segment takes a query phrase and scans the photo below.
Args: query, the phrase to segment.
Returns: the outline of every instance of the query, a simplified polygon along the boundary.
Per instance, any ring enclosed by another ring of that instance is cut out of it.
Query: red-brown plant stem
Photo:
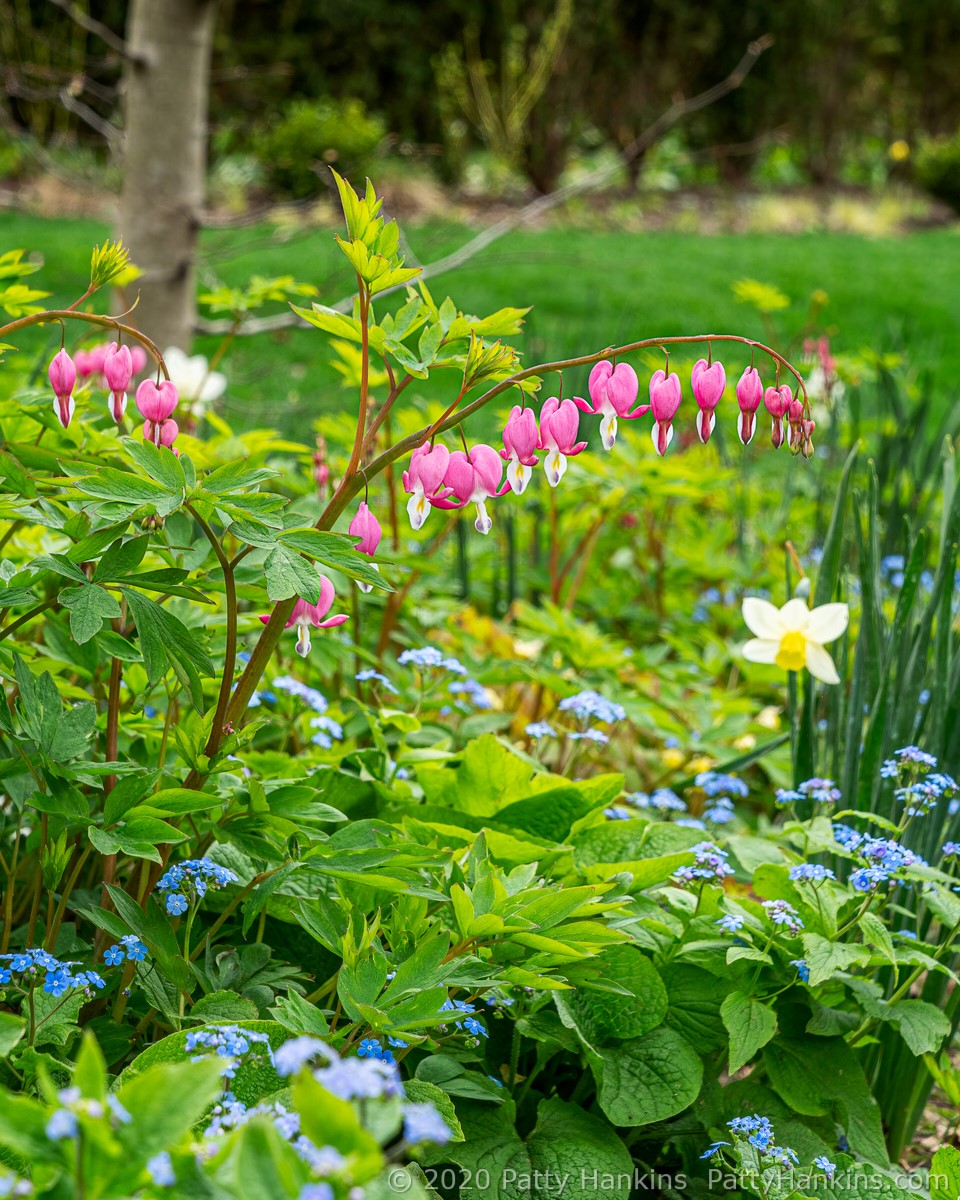
[[[806,411],[810,408],[803,377],[784,357],[767,345],[741,335],[723,334],[702,334],[643,339],[616,347],[610,346],[588,355],[536,365],[516,373],[494,385],[475,400],[459,409],[461,394],[440,419],[389,447],[373,460],[362,476],[357,471],[366,412],[365,377],[361,381],[361,399],[357,438],[348,468],[324,511],[316,523],[316,529],[330,531],[351,500],[369,480],[381,473],[387,465],[410,453],[431,436],[457,425],[501,394],[528,378],[594,364],[602,359],[665,346],[709,342],[727,342],[743,345],[766,354],[796,377]],[[237,727],[242,720],[251,697],[265,671],[296,602],[296,597],[277,603],[265,626],[228,704],[225,723]],[[369,309],[361,297],[361,330],[364,365],[368,358],[367,338],[364,328]],[[197,786],[203,777],[192,770],[184,786]],[[221,739],[211,736],[210,754],[214,754]]]
[[[132,326],[127,325],[112,317],[99,314],[77,312],[68,308],[61,310],[50,310],[20,318],[0,327],[0,338],[7,336],[21,329],[54,321],[67,319],[78,320],[118,331],[130,339],[139,343],[153,356],[165,378],[169,380],[169,374],[163,357],[159,349],[151,339]]]
[[[224,664],[218,701],[205,753],[210,754],[214,752],[211,748],[211,743],[219,744],[224,732],[224,720],[231,691],[236,661],[237,637],[237,601],[234,569],[214,531],[192,506],[186,505],[187,509],[198,523],[213,550],[224,576],[227,625]]]

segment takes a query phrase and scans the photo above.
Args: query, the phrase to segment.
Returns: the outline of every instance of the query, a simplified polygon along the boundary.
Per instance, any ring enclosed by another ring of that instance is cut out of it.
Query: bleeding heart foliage
[[[549,379],[510,348],[525,309],[470,317],[417,284],[371,186],[362,196],[337,179],[348,229],[339,243],[359,282],[350,316],[318,304],[296,311],[329,338],[353,397],[352,417],[326,416],[302,445],[265,430],[231,430],[213,408],[186,408],[150,338],[105,315],[74,312],[61,332],[38,312],[2,337],[48,336],[49,390],[4,363],[0,461],[0,664],[7,700],[0,708],[0,1194],[106,1198],[161,1194],[337,1200],[390,1194],[530,1194],[550,1171],[568,1177],[562,1195],[625,1197],[650,1169],[706,1191],[711,1167],[741,1171],[740,1188],[772,1199],[780,1169],[815,1177],[787,1189],[825,1196],[841,1184],[905,1196],[893,1170],[916,1123],[938,1054],[957,1026],[957,728],[960,694],[953,594],[960,488],[929,504],[941,541],[934,573],[922,531],[898,563],[878,557],[881,505],[895,503],[872,475],[849,523],[856,451],[841,469],[846,423],[832,411],[823,473],[810,475],[813,423],[802,378],[779,352],[738,336],[650,339],[584,353]],[[690,371],[691,401],[662,349],[711,343]],[[773,424],[771,442],[739,472],[762,400]],[[752,360],[729,396],[718,350]],[[450,382],[445,403],[425,401],[416,390],[429,377]],[[125,396],[150,362],[134,393],[142,428],[129,428]],[[111,247],[96,251],[91,291],[102,281]],[[302,298],[310,287],[277,281],[270,294]],[[113,341],[79,346],[89,325]],[[617,426],[648,416],[641,439]]]

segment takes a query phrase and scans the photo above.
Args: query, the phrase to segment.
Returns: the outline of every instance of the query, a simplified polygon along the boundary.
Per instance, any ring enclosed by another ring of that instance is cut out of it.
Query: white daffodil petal
[[[848,605],[844,603],[830,603],[815,608],[810,612],[807,630],[808,636],[816,642],[822,644],[832,642],[841,636],[847,628],[849,617]]]
[[[788,631],[807,632],[810,616],[810,611],[806,602],[798,597],[788,601],[780,610],[780,618],[784,629]]]
[[[224,374],[214,371],[206,372],[206,360],[204,360],[205,376],[199,391],[198,400],[205,404],[209,404],[223,395],[227,387],[227,379]]]
[[[833,661],[825,649],[819,643],[808,640],[806,644],[806,653],[805,658],[806,666],[811,675],[827,684],[838,684],[840,680]]]
[[[774,663],[779,649],[779,642],[775,640],[762,638],[754,638],[747,641],[742,648],[742,654],[745,659],[752,662],[768,664]]]
[[[756,597],[745,597],[742,604],[742,612],[744,620],[751,632],[760,638],[769,638],[779,640],[785,630],[779,610],[770,602]]]

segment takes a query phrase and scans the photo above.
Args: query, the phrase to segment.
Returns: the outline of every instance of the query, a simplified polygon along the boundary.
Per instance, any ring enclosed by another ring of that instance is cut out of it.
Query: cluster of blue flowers
[[[744,926],[744,919],[738,915],[732,914],[726,914],[714,922],[724,931],[733,933],[739,931]]]
[[[735,1140],[745,1141],[759,1152],[764,1166],[776,1165],[789,1169],[799,1163],[799,1157],[792,1148],[776,1146],[775,1133],[769,1118],[756,1115],[735,1118],[727,1123]],[[831,1178],[837,1168],[824,1155],[814,1160],[814,1164]],[[700,1157],[704,1159],[711,1158],[732,1143],[724,1141],[718,1141],[711,1144]]]
[[[193,1061],[200,1061],[204,1056],[203,1051],[211,1052],[227,1061],[222,1072],[225,1078],[230,1079],[234,1077],[239,1066],[249,1063],[274,1062],[274,1057],[267,1035],[258,1031],[245,1029],[235,1025],[219,1025],[187,1032],[185,1048],[187,1052],[202,1051],[194,1055]]]
[[[278,1048],[274,1056],[274,1064],[278,1073],[285,1077],[296,1073],[309,1063],[319,1059],[325,1064],[314,1070],[314,1076],[326,1090],[343,1100],[374,1099],[404,1095],[403,1088],[397,1066],[380,1046],[380,1056],[369,1052],[358,1058],[341,1058],[333,1049],[317,1038],[305,1035],[291,1039]],[[450,1141],[451,1131],[431,1104],[409,1103],[403,1105],[404,1137],[408,1143],[431,1141],[441,1144]],[[388,1039],[394,1045],[404,1045],[400,1039]],[[374,1039],[367,1039],[378,1046]]]
[[[399,694],[397,688],[386,676],[372,668],[368,668],[360,671],[355,674],[355,679],[359,682],[364,682],[377,681],[384,690],[392,694]]]
[[[695,785],[703,790],[708,797],[714,798],[720,796],[724,796],[740,799],[746,798],[749,794],[748,785],[740,778],[732,774],[717,772],[711,770],[698,774],[695,779]]]
[[[797,882],[810,883],[814,885],[829,880],[835,880],[835,875],[832,870],[819,864],[801,863],[790,868],[789,875],[790,880]]]
[[[32,1196],[34,1192],[33,1186],[30,1181],[8,1173],[0,1167],[0,1200],[5,1200],[9,1197],[25,1197]]]
[[[808,800],[820,805],[834,805],[840,802],[842,798],[842,794],[832,779],[813,778],[801,783],[797,789],[777,789],[775,796],[776,807],[785,807],[790,804]]]
[[[625,801],[636,808],[654,810],[661,816],[671,812],[685,813],[689,810],[687,805],[671,788],[657,788],[651,795],[640,791],[627,794]]]
[[[131,1121],[131,1116],[114,1095],[108,1095],[104,1104],[95,1099],[83,1098],[78,1087],[72,1086],[60,1091],[57,1096],[59,1107],[52,1112],[45,1126],[46,1137],[52,1141],[65,1141],[77,1138],[79,1131],[78,1117],[83,1116],[92,1120],[108,1120],[113,1129]]]
[[[487,710],[494,706],[485,686],[471,678],[465,678],[460,680],[455,680],[448,685],[448,691],[454,698],[455,706],[463,711],[468,711],[472,708]]]
[[[320,691],[307,685],[291,676],[276,677],[272,682],[272,687],[276,690],[303,700],[305,704],[315,712],[321,714],[325,713],[329,707],[326,699]]]
[[[379,1040],[372,1038],[365,1038],[358,1044],[357,1055],[362,1058],[371,1058],[391,1064],[396,1061],[391,1049],[383,1047]],[[401,1039],[393,1037],[387,1037],[389,1047],[402,1049],[408,1047],[409,1043]]]
[[[921,857],[893,840],[873,837],[859,832],[846,825],[834,824],[833,831],[835,840],[846,850],[857,855],[864,863],[851,873],[849,882],[857,890],[864,892],[876,891],[880,886],[889,882],[892,877],[914,865],[926,865]]]
[[[948,801],[948,812],[953,816],[960,803],[960,786],[950,775],[936,771],[937,758],[915,746],[908,746],[896,751],[894,757],[884,761],[881,767],[881,777],[896,781],[895,798],[904,805],[907,817],[924,816],[942,800]]]
[[[202,899],[209,890],[218,890],[238,881],[238,876],[231,870],[206,857],[200,859],[186,860],[169,868],[155,885],[158,891],[166,893],[166,911],[172,915],[180,915],[186,911],[190,902]]]
[[[98,972],[92,969],[72,970],[82,964],[72,961],[61,961],[41,948],[29,948],[22,951],[0,955],[0,985],[13,987],[26,993],[38,984],[43,972],[43,991],[57,1000],[70,991],[81,990],[88,996],[106,987],[106,982]]]
[[[487,710],[494,706],[485,686],[470,677],[467,667],[454,657],[445,655],[433,645],[404,650],[396,659],[399,665],[416,667],[420,670],[434,669],[448,672],[459,677],[449,682],[447,690],[451,697],[454,707],[463,712],[469,712],[475,709]],[[372,671],[358,673],[357,678],[376,678],[384,683],[384,677]],[[443,708],[440,713],[447,714],[451,708]]]
[[[594,690],[586,690],[559,701],[559,711],[572,713],[581,722],[596,720],[606,724],[614,724],[627,718],[625,710],[621,705],[610,701]]]
[[[789,936],[797,936],[804,927],[804,923],[795,908],[786,901],[781,899],[763,901],[762,905],[768,917],[772,923],[785,929]]]
[[[889,585],[892,589],[899,590],[903,585],[905,578],[905,557],[899,553],[882,557],[879,564],[879,572],[881,581]],[[925,592],[932,591],[935,581],[934,574],[927,568],[922,572],[919,582],[920,589]]]
[[[467,668],[454,657],[444,655],[438,648],[431,646],[407,649],[398,656],[397,663],[402,666],[413,666],[419,669],[439,669],[463,676],[468,676]]]
[[[466,1032],[475,1038],[488,1037],[488,1033],[482,1023],[473,1016],[467,1015],[461,1020],[457,1020],[453,1022],[457,1029]],[[451,1011],[466,1014],[472,1014],[476,1012],[476,1008],[472,1003],[454,999],[448,999],[440,1007],[440,1011]]]
[[[727,852],[709,842],[702,842],[692,848],[695,858],[694,864],[677,868],[672,877],[680,885],[693,883],[697,881],[714,881],[721,882],[725,877],[734,873],[727,860]]]
[[[799,978],[804,982],[809,982],[810,976],[809,967],[805,959],[800,959],[796,960],[790,960],[790,964],[796,968]]]
[[[560,712],[572,714],[585,728],[564,733],[569,741],[586,741],[601,745],[608,744],[610,735],[596,725],[587,725],[591,720],[610,725],[626,719],[626,713],[624,707],[609,700],[594,690],[585,690],[560,701],[558,708]],[[535,741],[560,735],[552,725],[545,721],[529,723],[525,728],[526,735]],[[615,819],[622,819],[630,814],[611,810],[606,814]]]
[[[311,738],[311,742],[327,750],[331,749],[334,740],[340,741],[343,737],[343,729],[342,725],[326,714],[320,714],[310,719],[310,727],[316,731]]]

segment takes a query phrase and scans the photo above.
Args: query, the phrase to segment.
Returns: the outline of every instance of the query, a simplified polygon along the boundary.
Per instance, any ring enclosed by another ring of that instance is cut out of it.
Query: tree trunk
[[[173,346],[189,351],[196,314],[195,250],[205,182],[210,60],[216,0],[131,0],[127,33],[128,61],[125,77],[125,153],[123,186],[117,231],[143,275],[135,282],[141,299],[131,319],[162,348]]]

